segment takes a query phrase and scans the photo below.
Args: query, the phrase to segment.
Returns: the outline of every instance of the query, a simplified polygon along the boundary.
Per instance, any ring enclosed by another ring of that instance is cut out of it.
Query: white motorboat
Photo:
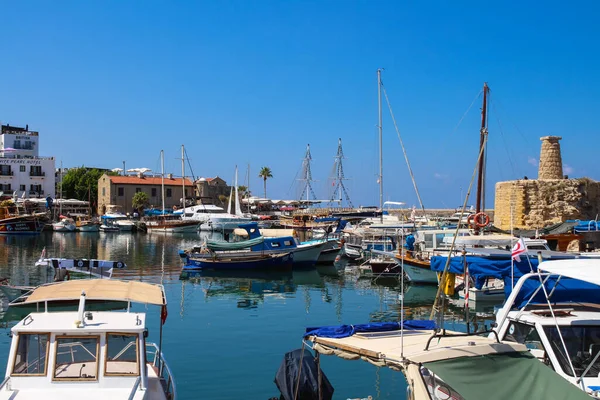
[[[571,383],[595,398],[600,398],[600,306],[599,298],[600,290],[600,259],[565,259],[553,261],[545,261],[539,264],[538,271],[521,276],[504,305],[497,313],[495,333],[504,341],[517,342],[526,345],[537,358]]]
[[[110,224],[116,227],[121,231],[129,232],[133,230],[135,226],[135,223],[129,219],[126,215],[119,213],[107,213],[101,217],[103,221],[102,225],[106,226]],[[107,231],[107,229],[102,229],[101,225],[100,230]]]
[[[76,230],[76,225],[73,219],[69,218],[62,218],[61,220],[52,224],[53,230],[53,231],[58,232],[75,232]]]
[[[162,343],[162,326],[166,319],[166,299],[163,286],[133,281],[93,280],[73,280],[65,282],[40,286],[23,303],[44,308],[44,312],[32,312],[11,329],[12,338],[5,378],[0,387],[0,399],[26,399],[41,398],[50,400],[67,398],[164,400],[177,398],[175,382],[159,345],[146,341],[147,331],[146,313],[130,311],[130,303],[138,303],[162,306],[159,344]],[[118,302],[127,304],[127,311],[86,311],[86,302]],[[79,301],[78,311],[49,311],[48,306]]]

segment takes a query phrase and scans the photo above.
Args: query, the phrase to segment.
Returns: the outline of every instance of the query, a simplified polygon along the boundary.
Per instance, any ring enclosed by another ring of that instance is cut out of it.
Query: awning
[[[72,301],[79,300],[83,290],[86,294],[86,300],[102,300],[131,302],[147,304],[162,305],[166,305],[166,298],[162,285],[131,281],[106,280],[94,279],[83,279],[43,285],[35,289],[22,304],[38,303],[48,301]]]
[[[600,259],[575,259],[571,260],[558,260],[550,262],[542,262],[537,268],[542,271],[583,281],[597,285],[600,285],[600,276],[597,271],[600,271]]]

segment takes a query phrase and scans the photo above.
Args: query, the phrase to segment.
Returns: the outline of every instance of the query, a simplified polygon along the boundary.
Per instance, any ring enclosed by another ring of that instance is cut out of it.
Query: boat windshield
[[[559,336],[559,332],[556,326],[546,326],[544,329],[553,350],[564,373],[573,377],[573,372],[568,360],[571,359],[576,376],[580,377],[587,368],[586,377],[597,377],[600,372],[600,356],[597,357],[593,365],[590,368],[590,364],[594,359],[600,350],[600,326],[561,326],[560,331],[568,351],[568,359]]]

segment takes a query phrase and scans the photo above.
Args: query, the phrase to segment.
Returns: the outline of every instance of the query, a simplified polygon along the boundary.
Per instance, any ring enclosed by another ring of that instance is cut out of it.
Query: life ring
[[[79,268],[80,267],[83,267],[84,264],[83,261],[79,260],[77,264]]]
[[[467,224],[470,226],[474,226],[472,227],[476,226],[474,224],[474,220],[473,222],[475,215],[476,214],[470,214],[467,218]]]
[[[473,216],[473,220],[476,226],[481,228],[486,226],[489,224],[490,220],[489,216],[484,212],[479,212]],[[483,217],[483,220],[480,218]]]
[[[123,266],[124,265],[120,262],[117,263],[117,268],[122,268]]]

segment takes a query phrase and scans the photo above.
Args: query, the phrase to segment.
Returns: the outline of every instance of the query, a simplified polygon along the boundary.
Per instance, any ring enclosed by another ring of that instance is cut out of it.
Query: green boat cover
[[[239,250],[251,247],[260,244],[264,242],[264,236],[260,236],[256,238],[238,242],[230,242],[218,240],[207,240],[207,246],[210,250],[217,251],[228,251]]]
[[[560,376],[529,353],[525,352],[512,352],[508,353],[498,353],[480,356],[464,357],[422,364],[466,400],[504,400],[508,399],[547,400],[590,400],[589,396],[580,389]]]

